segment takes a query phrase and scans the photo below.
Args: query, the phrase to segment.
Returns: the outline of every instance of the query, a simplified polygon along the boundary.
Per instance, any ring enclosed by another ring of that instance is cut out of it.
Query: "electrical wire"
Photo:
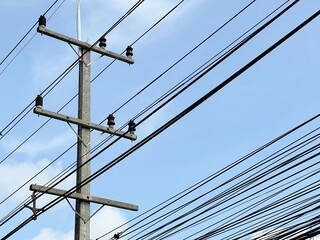
[[[144,0],[140,0],[135,3],[133,7],[129,10],[114,24],[102,35],[98,40],[87,49],[64,71],[50,84],[38,95],[40,95],[44,98],[76,67],[79,61],[83,56],[85,54],[92,49],[92,47],[98,44],[100,38],[104,37],[108,34],[126,18],[144,2]],[[7,134],[9,132],[3,132],[10,126],[18,119],[19,119],[16,124],[13,125],[16,126],[27,114],[31,112],[33,108],[32,108],[34,101],[34,99],[8,124],[3,130],[0,131],[1,135],[1,136],[0,140],[4,138]]]
[[[165,201],[159,204],[129,221],[117,228],[110,231],[98,238],[99,239],[111,233],[133,221],[141,217],[163,205],[165,205],[158,210],[152,213],[135,224],[127,229],[128,230],[132,228],[142,222],[164,209],[181,199],[207,184],[221,175],[224,174],[230,170],[267,148],[284,138],[303,127],[307,124],[315,120],[317,118],[313,118],[296,127],[276,138],[264,145],[229,165],[199,182],[179,193]],[[311,131],[292,143],[292,144],[303,139],[315,131]],[[280,151],[290,146],[290,144],[280,150]]]
[[[15,194],[30,182],[47,169],[52,165],[59,159],[76,145],[76,143],[70,146],[70,147],[51,162],[41,170],[13,192],[6,198],[0,202],[0,206],[3,203]],[[154,24],[138,38],[131,44],[131,46],[138,42],[140,40],[149,32],[156,26],[171,13],[180,5],[185,1],[183,0],[182,0]],[[15,152],[32,137],[51,120],[49,119],[43,124],[32,134],[27,138],[11,152],[4,158],[0,161],[0,164],[6,160],[8,158]],[[71,102],[79,95],[77,94],[76,94],[65,104],[57,111],[58,113],[61,111]],[[76,162],[74,162],[74,163],[67,167],[63,172],[67,172],[74,167]],[[102,73],[101,71],[97,76],[95,76],[91,82],[92,82],[98,78]],[[105,120],[106,122],[106,118],[100,122],[101,125]],[[111,135],[107,140],[112,137]],[[122,54],[125,52],[123,50]],[[90,152],[94,152],[94,149],[93,151]]]
[[[37,132],[49,122],[49,120],[48,120],[30,136],[18,146],[1,161],[0,164],[13,154],[16,151],[33,136],[34,136],[36,132]],[[140,40],[142,35],[143,36],[148,32],[162,20],[170,13],[180,5],[183,1],[180,1],[179,3],[166,14],[155,24],[136,40],[133,42],[136,43],[138,39],[139,40]],[[202,44],[211,37],[219,30],[228,23],[224,23],[219,29],[215,31],[208,37],[189,52],[189,54]],[[228,22],[235,18],[235,17],[243,11],[249,6],[254,2],[252,2],[244,8],[238,13],[228,21]],[[91,152],[93,152],[99,147],[111,138],[109,136],[106,140],[92,150]],[[39,172],[42,172],[46,169],[51,165],[59,159],[56,158],[53,162],[49,163],[44,169]],[[9,196],[9,198],[24,186],[28,183],[27,182],[21,186]],[[77,96],[76,94],[73,98],[58,111],[59,112],[69,103]],[[68,167],[65,171],[69,171],[69,169],[75,166],[75,164],[73,164]],[[28,180],[28,182],[29,182],[37,176],[39,175],[39,173],[35,175],[35,176]],[[177,62],[176,63],[176,64],[186,57],[188,55],[186,55]],[[0,203],[1,204],[5,201],[9,199],[7,198]],[[72,148],[67,148],[69,149],[63,153],[65,153]],[[105,121],[107,119],[104,119],[101,123]],[[97,78],[95,78],[91,81],[93,81]],[[133,118],[133,119],[137,118],[137,116]],[[75,147],[75,144],[71,145]],[[167,72],[169,69],[165,71]],[[140,114],[138,116],[142,114],[140,112]],[[63,154],[59,156],[61,157]],[[172,68],[173,66],[169,67]]]
[[[41,211],[39,211],[34,215],[39,216],[60,202],[66,197],[77,189],[90,182],[123,160],[127,157],[150,141],[189,113],[227,85],[267,55],[296,33],[313,20],[317,18],[320,13],[320,11],[318,11],[311,16],[294,29],[263,52],[228,78],[220,84],[188,107],[148,136],[106,165],[78,184],[74,187],[70,189],[62,196],[55,199],[44,206]],[[36,216],[31,216],[24,221],[5,236],[3,239],[6,239],[18,231],[30,222]],[[85,164],[100,155],[104,150],[104,148],[79,167],[80,168]],[[43,195],[44,193],[38,195],[38,197]],[[64,179],[60,179],[61,183]],[[205,75],[204,73],[202,77]]]
[[[32,35],[32,36],[27,42],[18,52],[9,62],[3,69],[0,73],[0,77],[2,75],[13,62],[21,53],[31,42],[35,37],[38,34],[36,33]],[[1,61],[0,67],[2,64],[13,52],[21,43],[26,37],[26,36],[30,34],[31,30],[33,30],[38,23],[38,20],[33,26],[27,33],[19,42],[11,51],[5,58],[2,62]],[[60,8],[66,0],[63,0],[60,4],[50,16],[49,15],[48,22],[52,17]],[[46,13],[42,15],[45,16]]]
[[[17,48],[31,32],[35,27],[38,23],[38,21],[36,21],[33,25],[27,32],[19,41],[7,55],[1,60],[0,65],[1,66],[8,58]],[[56,5],[59,0],[55,0],[53,4],[44,12],[43,16],[44,16]],[[1,73],[0,76],[2,73],[1,71]]]
[[[237,17],[253,4],[256,0],[253,0],[233,16],[229,19],[216,30],[207,37],[192,49],[186,54],[173,64],[157,77],[140,90],[130,98],[122,104],[115,110],[114,110],[112,114],[114,114],[117,112],[139,95],[148,88],[156,82],[173,68],[176,66],[187,57],[202,45],[226,26],[233,20]]]
[[[298,163],[294,166],[287,169],[285,169],[281,172],[269,177],[269,178],[262,181],[258,183],[258,180],[262,180],[264,176],[262,175],[252,181],[249,182],[249,185],[245,182],[239,185],[244,185],[245,188],[241,187],[244,189],[242,192],[234,192],[234,188],[239,188],[238,184],[233,185],[233,187],[222,194],[219,194],[214,197],[215,201],[225,196],[229,196],[230,193],[234,193],[229,198],[223,199],[214,205],[193,216],[176,225],[165,231],[149,239],[156,239],[166,233],[170,232],[178,227],[183,225],[188,222],[194,220],[198,217],[219,206],[230,201],[231,199],[236,198],[240,196],[244,193],[253,189],[262,184],[267,182],[280,175],[288,171],[288,170],[298,166],[306,161],[308,161],[319,155],[319,153]],[[193,213],[208,205],[213,203],[212,198],[210,200],[204,203],[182,215],[174,219],[152,231],[137,239],[144,239],[165,227]],[[209,215],[197,221],[196,223],[214,215],[223,210],[226,210],[234,205],[246,200],[246,199],[259,193],[256,191],[250,195],[231,203],[230,205],[224,207],[220,210]],[[259,191],[263,191],[275,185],[284,180],[279,181],[270,185]],[[273,173],[271,172],[275,171],[271,169],[266,171],[267,174]],[[297,161],[301,156],[293,157]],[[253,183],[255,185],[250,186]],[[281,165],[283,164],[278,164]],[[284,166],[279,166],[282,167]]]
[[[208,194],[220,188],[226,184],[231,182],[245,174],[247,174],[251,171],[256,169],[258,167],[253,166],[248,169],[244,171],[240,174],[236,175],[238,176],[233,177],[229,180],[222,184],[220,184],[204,194],[201,195],[186,204],[183,206],[188,205],[193,202],[202,198]],[[279,156],[272,157],[274,158],[268,159],[272,156],[270,156],[260,162],[259,165],[265,164],[273,159],[278,157]],[[304,144],[302,143],[301,143],[294,148],[296,148],[300,146],[300,144]],[[137,231],[135,230],[134,230],[129,233],[126,234],[130,234],[132,232]],[[238,185],[237,186],[241,183],[238,183],[234,185]],[[284,154],[287,152],[284,152],[280,154]],[[144,224],[143,227],[148,225]],[[310,144],[311,142],[307,143]],[[291,155],[293,153],[292,151]],[[268,186],[271,187],[271,186],[272,185]],[[248,197],[245,198],[248,199]],[[152,222],[151,220],[150,224]],[[255,173],[256,174],[259,172]],[[288,145],[287,147],[289,147]],[[266,168],[265,166],[264,168]],[[252,176],[254,176],[253,174]],[[213,180],[212,178],[211,180]],[[225,207],[224,209],[226,209]],[[269,161],[266,161],[267,160]]]

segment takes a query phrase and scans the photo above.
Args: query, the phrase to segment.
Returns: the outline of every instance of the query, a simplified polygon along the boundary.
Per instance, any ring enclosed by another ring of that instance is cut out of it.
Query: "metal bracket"
[[[68,44],[71,48],[76,54],[79,58],[80,56],[80,55],[73,46],[69,43]]]
[[[82,143],[85,147],[89,147],[87,146],[91,143],[87,143],[89,144],[87,145],[75,130],[69,122],[67,122],[67,123],[71,129],[75,134],[77,137]]]
[[[70,207],[75,214],[80,217],[80,218],[84,223],[85,224],[87,223],[100,211],[105,205],[100,206],[88,219],[84,219],[75,209],[70,202],[69,199],[66,198],[66,200],[68,203]]]
[[[25,207],[30,209],[33,213],[34,217],[33,216],[33,220],[36,220],[37,218],[37,213],[43,210],[41,209],[43,208],[37,208],[36,205],[36,195],[34,191],[31,196],[33,202],[32,203],[32,207],[31,207],[27,205],[25,205]]]

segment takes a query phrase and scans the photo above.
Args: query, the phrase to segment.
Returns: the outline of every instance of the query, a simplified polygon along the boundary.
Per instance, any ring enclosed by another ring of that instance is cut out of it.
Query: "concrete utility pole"
[[[88,64],[90,63],[90,52],[83,49],[81,49],[82,57],[79,64],[79,85],[78,108],[78,118],[87,122],[90,122],[90,67]],[[75,240],[85,240],[90,239],[90,226],[89,222],[90,216],[90,203],[85,201],[77,200],[76,203],[75,228]],[[78,130],[77,153],[77,166],[81,166],[83,163],[87,162],[90,158],[90,129],[79,125]],[[84,166],[78,169],[77,174],[76,181],[77,185],[90,176],[90,164],[85,164]],[[81,188],[76,191],[82,194],[90,195],[90,184],[88,183]]]
[[[90,53],[91,51],[123,61],[130,64],[134,63],[132,56],[132,48],[128,46],[126,56],[121,55],[105,50],[106,44],[105,38],[100,39],[100,47],[92,46],[85,42],[83,42],[79,39],[74,39],[64,35],[51,31],[46,28],[46,19],[41,15],[39,22],[38,32],[77,46],[79,47],[81,59],[79,65],[79,85],[78,108],[78,118],[75,118],[61,114],[49,111],[43,109],[43,100],[41,96],[36,97],[36,106],[34,109],[34,113],[60,120],[70,123],[78,125],[77,142],[77,165],[78,167],[76,179],[77,186],[81,185],[83,181],[90,176],[90,162],[87,161],[90,159],[90,130],[93,129],[132,140],[137,140],[133,131],[124,132],[114,129],[114,117],[109,115],[108,127],[90,122]],[[90,184],[88,183],[77,190],[77,192],[67,195],[67,198],[76,199],[75,216],[75,240],[90,240],[90,203],[92,202],[100,204],[129,210],[138,211],[138,206],[126,203],[95,197],[90,195]],[[36,192],[42,192],[53,195],[62,196],[66,193],[66,191],[54,188],[50,189],[44,186],[31,185],[29,190]]]

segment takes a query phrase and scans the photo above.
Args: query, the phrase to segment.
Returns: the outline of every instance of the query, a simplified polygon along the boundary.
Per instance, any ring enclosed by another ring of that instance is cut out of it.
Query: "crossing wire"
[[[222,184],[220,184],[204,194],[203,194],[192,200],[183,205],[183,207],[187,206],[194,202],[195,201],[197,201],[212,192],[222,187],[226,184],[228,184],[244,175],[244,174],[248,174],[249,172],[261,167],[271,161],[286,153],[290,150],[291,151],[290,155],[294,152],[289,149],[285,151],[284,150],[289,147],[290,147],[291,144],[276,152],[270,156],[261,161],[257,164],[254,164],[253,166],[239,174],[238,174]],[[291,148],[292,149],[297,149],[294,151],[296,151],[302,147],[303,147],[315,140],[313,136],[312,138],[300,143],[297,145]],[[158,220],[156,219],[147,224],[145,224],[141,227],[149,226],[148,225],[153,222]],[[181,206],[171,211],[176,213],[176,210],[181,210]],[[128,233],[122,236],[125,236],[141,228],[140,226],[139,228]],[[233,185],[238,187],[240,183],[238,183],[235,185]],[[231,188],[229,191],[235,191],[235,187],[233,190]],[[260,172],[259,171],[252,175],[253,176]],[[288,178],[295,176],[293,174],[292,176],[288,176]],[[209,180],[211,181],[216,178],[213,178]],[[281,151],[281,155],[277,154]],[[163,216],[158,217],[163,219]],[[268,188],[273,186],[271,184]],[[235,206],[228,206],[233,208]],[[211,203],[212,202],[207,202],[207,204]],[[224,211],[227,209],[225,206]],[[146,220],[148,218],[146,218],[142,220]],[[318,136],[316,139],[320,138]],[[271,158],[274,154],[275,156]],[[315,175],[313,173],[311,176]],[[266,167],[262,168],[265,169]],[[206,184],[208,183],[207,181]]]
[[[62,196],[58,197],[47,204],[39,211],[35,214],[24,221],[2,238],[6,239],[21,229],[25,226],[36,217],[41,215],[48,210],[60,202],[66,197],[79,188],[92,181],[111,168],[139,149],[154,138],[174,124],[178,121],[196,108],[230,83],[239,76],[250,68],[283,43],[304,27],[319,16],[320,11],[319,10],[279,40],[248,63],[220,84],[188,107],[177,115],[148,136],[103,167],[84,180],[79,184],[65,192]],[[86,162],[80,165],[79,168],[83,167],[83,165],[87,163],[101,154],[106,149],[103,149],[93,156]],[[35,198],[38,198],[46,193],[41,193]],[[55,184],[56,185],[63,181],[67,176]],[[202,77],[210,71],[208,68],[208,71],[201,76]],[[51,186],[48,190],[52,189],[55,186]],[[140,121],[138,124],[142,122]]]
[[[270,169],[264,172],[266,174],[260,174],[256,177],[250,181],[244,180],[240,183],[237,183],[230,188],[223,192],[215,196],[204,203],[182,215],[157,228],[142,236],[136,239],[144,239],[162,229],[165,227],[194,213],[202,208],[207,206],[221,199],[222,200],[204,210],[196,215],[193,215],[189,218],[165,231],[149,239],[155,239],[165,234],[169,233],[179,227],[182,226],[188,222],[193,221],[198,217],[208,212],[225,203],[227,203],[234,198],[238,199],[242,194],[252,190],[259,186],[288,171],[288,169],[292,169],[306,162],[311,160],[320,154],[315,154],[287,169],[282,170],[281,172],[267,178],[268,179],[262,180],[262,179],[269,174],[275,171],[275,169]],[[237,204],[242,202],[249,198],[258,194],[256,190],[255,192],[238,200],[227,205],[205,217],[195,222],[201,221],[215,215],[220,212],[230,208]],[[275,186],[280,183],[286,178],[267,186],[259,191],[263,191],[271,187]],[[292,158],[296,161],[304,155],[298,155]],[[279,167],[281,168],[285,166],[280,162]],[[299,171],[304,171],[310,168],[310,166],[302,170]],[[293,174],[288,177],[289,178],[295,176]],[[244,190],[239,192],[237,191],[243,189]],[[253,187],[250,185],[254,183]],[[219,231],[215,229],[214,232]],[[285,164],[291,164],[289,162]],[[234,221],[238,223],[238,220]],[[314,151],[315,149],[311,150]],[[300,191],[297,192],[300,193]]]
[[[2,204],[10,198],[30,182],[51,166],[59,159],[76,145],[76,143],[72,145],[66,150],[36,174],[19,187],[13,192],[8,196],[0,202],[0,206]],[[0,164],[6,160],[24,144],[29,140],[40,130],[51,120],[49,119],[45,122],[20,144],[4,158],[0,161]],[[176,5],[160,19],[154,24],[137,39],[136,39],[132,45],[142,39],[142,37],[146,35],[149,32],[171,13],[180,5],[186,0],[182,0]],[[64,109],[67,105],[75,99],[78,95],[76,94],[65,104],[57,111],[58,113]],[[76,162],[75,162],[68,167],[63,171],[67,172],[75,166]],[[99,73],[92,81],[96,80],[97,78],[101,73]],[[106,122],[106,118],[100,122],[101,125],[105,120]]]
[[[56,158],[50,163],[46,166],[38,173],[32,177],[25,183],[16,190],[6,198],[0,202],[0,204],[7,200],[28,183],[50,166],[66,153],[73,148],[76,144],[75,142],[74,144],[65,151],[57,158]],[[0,164],[6,160],[7,159],[24,144],[32,137],[51,120],[49,119],[44,123],[32,134],[27,138],[11,152],[3,159],[0,162]],[[140,116],[166,96],[169,96],[173,91],[178,89],[178,85],[172,89],[168,92],[162,98],[158,99],[154,103],[134,117],[131,119],[135,119]],[[180,5],[180,4],[185,0],[181,1],[163,17],[155,24],[136,40],[133,42],[136,43],[138,39],[139,40],[140,40],[142,35],[143,37],[148,32],[154,27],[170,13]],[[275,10],[252,28],[220,52],[219,54],[224,50],[226,49],[238,40],[248,32],[273,13],[277,10]],[[112,136],[110,136],[93,149],[93,150],[90,151],[93,152],[99,148],[101,146],[111,139]],[[76,94],[70,101],[57,111],[59,112],[67,106],[72,100],[76,98]],[[68,172],[69,170],[75,166],[76,162],[71,165],[67,167],[64,171]],[[189,54],[202,44],[206,41],[202,41],[201,44],[199,44],[189,52]],[[237,15],[249,6],[248,4],[245,8],[240,11]],[[215,34],[211,34],[210,36],[205,39],[206,40],[207,40],[212,36]],[[120,128],[121,131],[127,124],[128,123],[126,123],[125,125]],[[197,69],[198,70],[210,61],[207,61],[204,65]],[[102,123],[107,120],[105,118],[100,124]],[[180,58],[176,64],[182,60]],[[193,73],[188,76],[190,76],[196,72],[194,71]],[[98,77],[96,77],[91,81],[93,81]],[[232,19],[235,17],[232,17],[228,22]],[[217,30],[213,32],[216,34]],[[183,58],[187,56],[185,55]],[[172,68],[173,66],[169,67]],[[251,4],[254,2],[250,3]],[[210,59],[211,60],[214,58]]]
[[[17,48],[24,40],[30,33],[35,27],[38,23],[38,21],[36,21],[33,25],[27,32],[18,42],[8,54],[1,60],[0,65],[1,66],[7,59]],[[56,5],[59,0],[55,0],[53,4],[44,12],[43,16],[44,16]],[[63,2],[65,2],[64,0]]]
[[[81,54],[69,67],[65,70],[50,84],[38,95],[40,95],[44,98],[76,67],[79,61],[83,56],[85,54],[93,48],[91,47],[93,47],[98,44],[100,38],[104,37],[108,34],[116,27],[126,18],[136,9],[144,2],[144,0],[140,0],[135,3],[133,7],[126,12],[122,17],[107,30],[99,39]],[[7,134],[9,130],[10,131],[21,121],[26,117],[26,115],[32,111],[34,102],[34,98],[21,112],[0,131],[1,135],[0,136],[1,136],[0,140],[4,138]],[[9,128],[13,123],[13,125],[8,131],[4,132],[5,130]]]

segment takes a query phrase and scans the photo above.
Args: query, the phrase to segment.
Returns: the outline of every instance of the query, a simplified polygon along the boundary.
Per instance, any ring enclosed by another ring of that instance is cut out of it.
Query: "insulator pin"
[[[128,124],[128,129],[129,133],[134,134],[135,134],[136,129],[136,125],[133,120],[130,120]]]
[[[43,104],[43,97],[41,95],[37,95],[36,99],[35,100],[35,106],[41,108],[42,108]]]
[[[106,38],[105,37],[101,37],[99,40],[99,47],[105,49],[106,45],[107,46],[106,42]]]
[[[110,128],[113,128],[115,124],[115,117],[111,114],[109,114],[109,116],[107,118],[108,121],[107,124]]]
[[[39,26],[44,27],[46,27],[46,20],[45,16],[41,15],[39,18]]]
[[[133,48],[130,46],[129,45],[126,49],[126,56],[130,58],[133,56]]]

